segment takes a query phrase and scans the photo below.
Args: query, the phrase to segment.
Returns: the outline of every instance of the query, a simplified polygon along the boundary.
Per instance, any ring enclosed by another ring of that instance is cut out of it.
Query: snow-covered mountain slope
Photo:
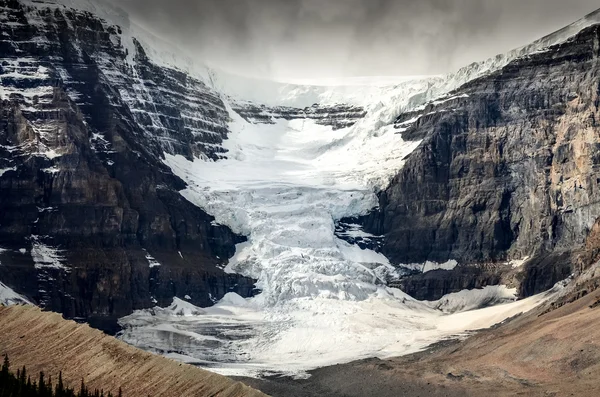
[[[384,83],[287,84],[247,80],[204,67],[128,21],[123,13],[90,1],[27,2],[33,9],[26,12],[29,24],[45,26],[53,21],[52,15],[34,10],[52,5],[81,7],[108,20],[100,46],[85,46],[85,29],[72,29],[78,40],[74,53],[80,65],[87,55],[99,70],[97,82],[109,93],[99,103],[81,71],[68,70],[61,78],[69,98],[68,105],[81,108],[88,124],[93,126],[90,149],[103,153],[103,175],[116,175],[133,197],[124,204],[108,202],[122,218],[147,221],[140,230],[119,223],[114,229],[127,230],[137,244],[173,250],[192,233],[186,244],[193,256],[216,255],[227,248],[203,251],[216,241],[233,241],[222,225],[247,237],[227,264],[226,271],[254,278],[262,293],[248,300],[229,293],[215,307],[203,311],[182,300],[199,299],[180,293],[170,308],[141,310],[121,320],[124,340],[140,347],[214,367],[219,371],[254,374],[258,371],[300,372],[317,366],[369,356],[385,356],[412,352],[447,335],[489,325],[537,304],[543,297],[467,314],[443,315],[442,310],[470,309],[495,301],[495,294],[506,300],[506,289],[496,289],[450,297],[433,308],[385,285],[396,271],[382,254],[344,242],[336,236],[336,222],[344,218],[364,215],[378,205],[376,193],[385,188],[421,142],[403,140],[401,134],[419,120],[419,115],[393,125],[399,114],[420,109],[470,80],[503,67],[509,60],[540,50],[544,45],[567,39],[571,30],[513,53],[468,67],[449,77],[419,77]],[[127,168],[118,162],[132,153],[118,133],[102,134],[108,128],[94,110],[112,108],[109,120],[123,120],[134,132],[126,137],[137,142],[139,151],[162,177],[145,178],[152,186],[146,191],[143,186],[130,193],[131,185],[140,183],[129,160]],[[166,193],[182,184],[162,178],[169,170],[188,184],[181,195],[216,219],[208,229],[205,217],[195,223],[183,217],[191,211]],[[327,109],[337,107],[345,122],[333,124],[297,111],[287,118],[271,111],[275,106],[302,109],[316,104]],[[240,115],[240,104],[249,102],[272,113],[268,124]],[[20,73],[30,66],[38,73],[49,98],[52,76],[34,60],[34,66],[18,64],[19,70],[6,73]],[[39,112],[44,104],[27,95],[24,106]],[[50,142],[42,154],[50,161],[60,142]],[[159,201],[159,210],[145,212],[144,199]],[[34,39],[54,39],[52,25]],[[157,272],[170,264],[161,259],[161,266],[149,266]],[[591,16],[579,25],[591,24],[597,16]],[[180,261],[172,255],[164,257],[169,261]],[[348,105],[361,108],[347,113]],[[149,244],[160,231],[157,244]],[[145,274],[155,285],[153,274]],[[17,83],[8,87],[23,90]],[[109,198],[120,197],[120,190]]]
[[[0,305],[8,306],[18,304],[32,304],[26,298],[20,295],[15,292],[10,288],[4,284],[0,282]]]
[[[87,320],[108,331],[114,331],[117,318],[154,304],[169,305],[175,293],[192,296],[192,304],[206,305],[234,290],[244,296],[253,295],[253,280],[224,273],[222,269],[235,251],[235,244],[245,238],[235,235],[226,227],[212,224],[214,218],[184,199],[178,192],[186,186],[162,162],[163,153],[182,154],[189,158],[219,158],[222,151],[221,143],[228,133],[228,112],[219,95],[202,81],[181,71],[159,65],[149,59],[142,45],[133,39],[130,31],[86,11],[75,10],[53,2],[25,2],[0,0],[0,125],[0,248],[0,281],[46,309],[62,312],[65,316]]]

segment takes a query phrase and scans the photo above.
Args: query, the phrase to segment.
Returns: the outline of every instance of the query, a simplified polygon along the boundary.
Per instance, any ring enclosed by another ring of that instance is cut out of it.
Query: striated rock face
[[[152,64],[138,42],[136,54],[129,54],[122,44],[119,27],[109,25],[88,13],[61,7],[27,6],[13,0],[0,0],[0,173],[0,279],[9,286],[48,309],[61,312],[69,317],[84,319],[101,328],[114,330],[116,319],[136,309],[169,304],[173,296],[188,297],[193,304],[206,306],[232,290],[245,297],[253,294],[253,280],[224,273],[221,269],[243,238],[214,223],[214,218],[184,199],[178,192],[186,187],[162,162],[163,152],[217,159],[223,154],[220,144],[227,134],[227,113],[221,99],[202,83],[180,72]]]
[[[468,83],[445,99],[431,103],[421,111],[400,116],[395,124],[406,139],[423,139],[421,146],[409,157],[405,166],[380,196],[380,209],[362,220],[367,232],[386,235],[382,252],[396,264],[455,259],[461,264],[506,262],[511,259],[533,258],[524,266],[521,295],[527,296],[547,289],[570,274],[573,262],[570,252],[582,245],[600,214],[600,141],[598,137],[600,114],[600,26],[591,26],[565,43],[514,61],[499,71]],[[456,270],[455,276],[425,277],[427,286],[432,283],[431,278],[440,278],[436,283],[445,287],[424,287],[427,292],[419,295],[430,300],[464,287],[461,270]],[[482,284],[495,282],[486,278]]]
[[[361,106],[340,104],[333,106],[328,106],[316,104],[310,107],[303,109],[282,106],[272,107],[250,103],[234,102],[233,109],[242,117],[247,121],[253,123],[274,124],[276,119],[294,120],[298,119],[313,120],[317,125],[330,126],[335,130],[353,126],[359,120],[365,117],[367,112]]]
[[[505,274],[509,273],[509,268],[505,265],[473,265],[471,266],[460,266],[451,271],[445,270],[434,270],[424,273],[413,274],[402,278],[400,280],[391,282],[389,286],[398,288],[415,298],[421,300],[436,300],[450,293],[465,290],[470,290],[482,288],[486,286],[505,284]]]

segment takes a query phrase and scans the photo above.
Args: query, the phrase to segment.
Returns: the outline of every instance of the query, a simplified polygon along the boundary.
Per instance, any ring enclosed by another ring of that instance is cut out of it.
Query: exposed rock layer
[[[295,120],[313,120],[317,125],[330,126],[335,130],[353,126],[356,122],[366,116],[366,111],[360,106],[342,104],[327,106],[317,104],[303,109],[283,106],[271,107],[249,103],[234,102],[234,110],[247,121],[252,123],[273,124],[276,119]]]
[[[202,83],[180,72],[152,64],[136,41],[136,54],[129,54],[122,44],[119,27],[110,25],[90,14],[61,7],[48,8],[23,6],[18,1],[0,0],[3,11],[0,20],[0,87],[0,248],[0,278],[9,286],[50,310],[59,311],[70,317],[85,319],[104,329],[114,331],[117,319],[136,309],[169,304],[173,296],[186,297],[195,305],[208,306],[231,290],[247,297],[253,293],[253,280],[224,273],[221,269],[243,239],[224,226],[214,225],[214,218],[187,201],[178,192],[186,187],[162,162],[163,152],[191,157],[196,154],[217,159],[222,151],[219,145],[227,133],[227,113],[221,99]]]
[[[499,71],[466,84],[447,98],[430,104],[421,112],[401,115],[396,124],[406,139],[423,139],[423,143],[408,159],[406,164],[387,189],[380,194],[380,209],[363,220],[366,230],[377,235],[386,235],[382,252],[396,264],[455,259],[461,264],[506,262],[511,259],[532,258],[525,266],[521,295],[526,296],[542,291],[569,275],[573,266],[571,251],[581,246],[600,214],[600,141],[598,137],[600,70],[599,26],[591,26],[565,43],[514,61]],[[458,271],[454,280],[426,295],[429,300],[464,287]]]
[[[56,380],[60,371],[67,386],[77,388],[83,378],[90,389],[103,389],[116,395],[121,387],[124,396],[191,396],[258,397],[267,395],[220,375],[139,350],[88,326],[65,320],[56,314],[43,312],[39,309],[31,306],[16,306],[8,307],[0,306],[0,355],[8,354],[13,370],[25,366],[31,375],[43,371]]]

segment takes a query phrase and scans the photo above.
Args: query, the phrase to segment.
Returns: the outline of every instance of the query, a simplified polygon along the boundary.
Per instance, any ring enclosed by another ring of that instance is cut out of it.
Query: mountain
[[[402,133],[406,139],[424,139],[385,191],[380,194],[380,208],[365,221],[367,232],[386,235],[382,252],[395,263],[456,260],[462,264],[503,264],[515,259],[527,258],[520,283],[520,296],[525,297],[544,291],[571,274],[578,267],[576,256],[600,215],[598,188],[598,142],[596,137],[598,112],[598,24],[585,28],[567,41],[517,59],[499,70],[463,85],[446,100],[432,103],[421,111],[401,115],[396,122],[407,126]],[[446,293],[473,286],[474,269],[463,270],[462,280],[452,280],[441,272],[402,281],[404,289],[425,299],[437,299]],[[482,283],[498,282],[508,270],[498,269],[498,265],[489,265],[479,277]],[[598,12],[587,18],[598,18]]]
[[[369,356],[408,354],[450,335],[484,327],[555,298],[561,286],[541,295],[574,272],[586,270],[594,257],[586,246],[597,218],[598,37],[600,12],[593,13],[571,26],[521,49],[465,68],[450,76],[420,76],[375,82],[363,80],[317,84],[288,84],[248,79],[198,65],[172,46],[129,21],[126,14],[105,2],[0,0],[0,81],[0,278],[11,301],[18,294],[42,307],[115,333],[130,344],[229,374],[302,373],[307,369]],[[518,297],[527,299],[457,317],[455,312],[513,301]]]
[[[139,43],[134,40],[135,54],[123,45],[121,29],[89,13],[46,2],[2,1],[2,33],[0,71],[2,105],[0,224],[0,279],[45,308],[64,313],[67,317],[84,319],[103,329],[115,330],[116,320],[135,309],[170,303],[174,295],[187,296],[196,304],[208,305],[232,290],[245,297],[253,294],[253,280],[225,273],[221,269],[243,238],[214,223],[214,218],[181,197],[178,192],[186,186],[162,162],[163,152],[218,159],[219,144],[228,133],[225,105],[204,83],[181,72],[151,63]]]

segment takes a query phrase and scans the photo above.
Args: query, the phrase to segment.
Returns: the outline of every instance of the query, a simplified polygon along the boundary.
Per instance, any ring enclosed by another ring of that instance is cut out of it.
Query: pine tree
[[[46,394],[46,386],[44,376],[45,378],[43,371],[41,371],[39,376],[38,387],[38,394],[41,396],[45,396]]]
[[[2,368],[2,375],[6,377],[7,377],[9,372],[10,364],[9,360],[8,355],[5,354],[4,356],[4,360]]]
[[[25,380],[27,379],[26,370],[25,366],[24,365],[20,373],[20,378],[18,375],[19,381],[21,384],[25,384]]]
[[[65,397],[66,395],[62,377],[62,371],[60,371],[59,374],[58,382],[56,387],[55,394],[56,397]]]
[[[84,381],[82,378],[81,384],[80,391],[78,395],[78,397],[88,397],[87,389],[85,387]]]
[[[0,369],[0,397],[114,397],[110,391],[106,393],[101,389],[95,389],[92,394],[85,385],[84,380],[82,379],[79,393],[75,393],[74,389],[65,386],[62,375],[62,371],[60,372],[56,386],[53,388],[51,376],[46,377],[43,371],[40,372],[38,381],[32,381],[30,376],[27,376],[27,372],[25,367],[17,371],[16,376],[10,372],[10,362],[7,356],[5,356],[4,363]],[[119,387],[118,397],[122,397],[122,389]]]
[[[49,397],[54,397],[53,394],[52,379],[51,375],[48,379],[48,381],[46,384],[46,388],[44,396]]]

